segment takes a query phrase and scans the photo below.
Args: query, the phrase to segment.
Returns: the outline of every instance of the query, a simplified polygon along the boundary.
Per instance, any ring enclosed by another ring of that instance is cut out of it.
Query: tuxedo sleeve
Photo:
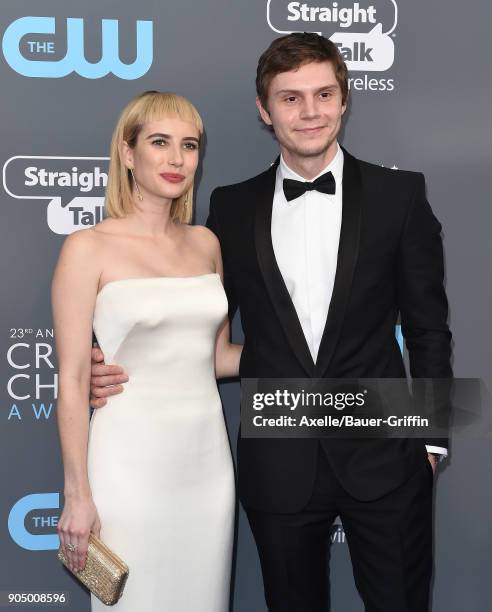
[[[229,264],[225,237],[219,219],[219,214],[218,209],[221,196],[221,188],[217,188],[211,193],[209,214],[205,225],[212,231],[213,231],[219,240],[224,268],[224,287],[228,301],[228,316],[231,322],[234,316],[238,306],[237,299],[232,277],[230,264]]]
[[[441,234],[441,225],[434,215],[425,195],[425,180],[423,174],[417,174],[413,197],[408,210],[401,238],[398,256],[397,285],[398,305],[400,310],[402,330],[409,356],[411,378],[436,379],[428,382],[414,381],[413,389],[420,388],[417,396],[425,403],[427,398],[431,398],[432,404],[426,407],[420,404],[418,408],[430,409],[444,432],[446,433],[450,415],[450,397],[451,381],[441,379],[452,379],[451,356],[451,334],[447,323],[448,313],[448,304],[444,287],[444,261]],[[427,446],[434,447],[448,448],[447,433],[445,437],[423,439]]]

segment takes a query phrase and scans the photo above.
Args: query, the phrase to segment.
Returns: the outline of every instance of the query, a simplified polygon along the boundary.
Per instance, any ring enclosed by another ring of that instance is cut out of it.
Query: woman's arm
[[[81,570],[85,564],[89,532],[99,533],[100,525],[89,484],[87,470],[87,453],[89,414],[88,406],[93,313],[100,275],[100,259],[96,253],[97,239],[92,230],[83,230],[68,237],[63,245],[53,278],[52,289],[52,306],[59,371],[57,414],[64,470],[64,487],[65,505],[58,526],[61,544],[72,568]],[[72,552],[65,546],[69,543],[76,545],[78,550]]]
[[[238,377],[239,373],[239,364],[243,345],[233,344],[230,341],[230,323],[227,317],[217,332],[215,359],[215,368],[216,378]],[[214,249],[214,255],[216,271],[220,275],[222,282],[224,275],[219,240],[213,235]]]

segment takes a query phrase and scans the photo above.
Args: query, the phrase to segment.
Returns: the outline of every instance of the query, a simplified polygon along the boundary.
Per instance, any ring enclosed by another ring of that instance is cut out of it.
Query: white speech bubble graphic
[[[395,49],[391,34],[395,31],[398,21],[398,8],[396,0],[389,0],[394,8],[394,19],[391,28],[384,33],[380,22],[368,33],[349,31],[337,32],[329,37],[335,44],[344,48],[344,58],[348,69],[355,71],[376,71],[380,72],[388,70],[394,64]],[[272,30],[279,34],[289,34],[295,32],[302,32],[307,30],[278,30],[271,21],[271,6],[272,0],[267,0],[267,23]],[[322,35],[321,31],[313,32]]]
[[[330,38],[339,48],[350,70],[369,71],[384,71],[389,69],[393,65],[394,59],[394,43],[391,37],[382,32],[382,25],[378,24],[368,33],[336,32]]]
[[[57,234],[66,235],[83,228],[91,227],[103,219],[104,197],[84,197],[74,197],[68,204],[62,205],[62,198],[55,198],[50,201],[47,210],[47,219],[48,225],[53,232]]]
[[[32,187],[34,191],[44,190],[50,192],[43,195],[19,195],[13,192],[8,186],[7,171],[9,164],[17,159],[28,160],[52,160],[75,161],[80,160],[86,162],[109,161],[109,157],[55,156],[15,156],[10,158],[4,163],[2,175],[4,188],[7,194],[16,199],[31,200],[49,200],[47,211],[47,222],[50,229],[57,234],[67,235],[79,229],[92,226],[102,220],[104,197],[87,195],[73,197],[67,203],[67,198],[63,198],[56,194],[56,187]],[[102,189],[98,185],[92,189]]]

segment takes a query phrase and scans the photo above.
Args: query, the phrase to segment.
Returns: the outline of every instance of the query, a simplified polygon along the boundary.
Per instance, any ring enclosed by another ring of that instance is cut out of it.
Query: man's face
[[[272,126],[284,155],[306,158],[322,156],[334,144],[341,126],[341,119],[346,107],[342,102],[342,94],[331,61],[308,63],[294,70],[277,74],[271,81],[268,92],[268,109],[264,108],[257,98],[257,105],[261,116],[265,123]]]

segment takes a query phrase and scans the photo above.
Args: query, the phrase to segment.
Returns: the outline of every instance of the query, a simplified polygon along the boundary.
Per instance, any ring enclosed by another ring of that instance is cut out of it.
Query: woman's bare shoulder
[[[126,223],[126,219],[120,218],[107,217],[92,228],[93,232],[99,237],[111,236],[115,236],[120,235],[125,233]]]
[[[99,242],[92,228],[85,228],[87,229],[78,230],[67,236],[63,244],[53,276],[53,289],[62,293],[74,282],[78,282],[77,289],[71,289],[71,291],[78,291],[87,286],[93,281],[96,288],[100,272],[101,260]]]
[[[92,227],[74,233],[81,234],[74,239],[86,244],[92,248],[100,251],[108,247],[110,248],[114,246],[114,239],[125,238],[126,233],[125,229],[126,225],[122,219],[107,218]]]
[[[63,249],[64,251],[77,252],[83,253],[90,249],[92,251],[96,246],[98,242],[98,238],[92,227],[75,231],[65,238]]]
[[[210,229],[205,226],[199,225],[187,225],[187,231],[189,234],[191,239],[196,243],[203,246],[205,248],[215,251],[220,247],[218,239],[214,233]]]

